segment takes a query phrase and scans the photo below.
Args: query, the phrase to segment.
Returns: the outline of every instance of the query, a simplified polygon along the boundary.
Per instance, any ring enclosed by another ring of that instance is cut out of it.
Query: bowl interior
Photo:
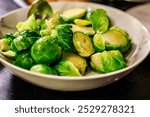
[[[108,6],[97,4],[92,3],[88,3],[80,2],[81,3],[75,2],[64,2],[54,3],[52,1],[51,5],[54,10],[60,9],[61,11],[65,11],[64,10],[76,7],[85,7],[91,9],[99,8],[103,8],[106,9],[107,12],[109,17],[113,24],[119,26],[127,31],[130,35],[132,39],[133,46],[129,53],[126,56],[128,67],[118,71],[106,74],[96,74],[92,72],[89,72],[86,77],[85,75],[84,77],[89,78],[91,78],[91,75],[96,78],[103,77],[119,73],[131,69],[135,67],[144,60],[147,55],[149,54],[150,48],[150,35],[146,28],[144,27],[142,23],[141,23],[136,19],[122,11]],[[0,23],[1,23],[0,27],[0,31],[1,35],[3,35],[10,32],[14,33],[16,30],[15,26],[19,21],[23,21],[27,19],[26,18],[29,7],[26,8],[20,9],[19,9],[9,13],[1,18]],[[3,64],[4,60],[4,58],[6,63],[5,64],[11,65],[10,64],[6,62],[7,60],[5,58],[1,56],[0,60]],[[20,70],[21,70],[21,68],[15,67],[12,65],[15,69]],[[43,75],[42,73],[42,76],[44,76],[48,77],[48,75]],[[23,71],[25,71],[30,74],[30,72],[25,70]],[[56,77],[54,76],[49,76],[52,77]],[[63,78],[67,78],[65,77],[60,77]]]

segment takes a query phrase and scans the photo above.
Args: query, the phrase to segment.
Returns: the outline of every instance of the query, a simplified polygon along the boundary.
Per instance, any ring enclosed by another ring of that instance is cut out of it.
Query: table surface
[[[150,98],[150,68],[149,70],[150,64],[150,53],[149,56],[132,72],[125,77],[118,81],[114,83],[104,87],[86,91],[70,92],[64,92],[51,90],[42,88],[31,84],[27,82],[22,80],[14,75],[6,68],[0,64],[0,99],[3,100],[21,100],[25,99],[32,100],[41,100],[39,99],[45,100],[43,99],[52,100],[72,100],[76,99],[85,100],[92,100],[90,99],[99,100],[149,100]],[[0,16],[12,10],[19,8],[12,0],[0,0]],[[132,4],[128,4],[128,6],[122,7],[122,10],[125,10],[130,7],[134,5]],[[119,5],[115,4],[115,8],[116,7],[120,8],[122,4],[118,3]],[[114,6],[114,4],[109,4],[109,5],[113,6]],[[105,1],[103,4],[107,4]]]

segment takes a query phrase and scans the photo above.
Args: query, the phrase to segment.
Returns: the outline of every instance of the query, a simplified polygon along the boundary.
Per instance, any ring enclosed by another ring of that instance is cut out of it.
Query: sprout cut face
[[[104,37],[106,46],[106,50],[118,50],[123,53],[126,53],[131,47],[131,40],[128,34],[123,30],[119,28],[112,27],[112,29],[111,29],[107,32],[101,35]]]
[[[61,60],[55,67],[56,70],[58,71],[59,75],[64,76],[81,76],[80,72],[79,71],[74,65],[72,65],[74,64],[69,61],[65,60]]]
[[[79,55],[83,57],[88,57],[94,53],[95,51],[91,40],[86,34],[79,32],[75,32],[73,36],[73,42],[76,49]]]
[[[62,59],[70,61],[72,64],[73,62],[73,64],[79,71],[82,75],[84,75],[86,70],[87,65],[88,66],[85,58],[83,58],[80,56],[74,53],[64,53],[62,57]]]
[[[73,21],[75,19],[81,18],[86,14],[87,10],[88,9],[82,8],[75,8],[67,10],[62,14],[62,16],[64,21],[67,22]]]

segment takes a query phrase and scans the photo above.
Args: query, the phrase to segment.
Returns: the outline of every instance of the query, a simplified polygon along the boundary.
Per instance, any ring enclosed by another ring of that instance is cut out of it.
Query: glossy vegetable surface
[[[18,30],[15,34],[6,34],[3,39],[0,40],[0,51],[1,55],[8,57],[12,60],[14,64],[22,68],[35,72],[45,74],[57,75],[64,76],[82,76],[88,74],[89,70],[93,70],[99,73],[107,73],[119,70],[124,68],[128,65],[124,55],[129,51],[132,46],[132,42],[129,33],[120,27],[110,24],[111,20],[105,9],[99,8],[93,9],[89,11],[85,8],[77,8],[67,9],[66,11],[56,10],[58,11],[53,11],[51,6],[44,0],[40,0],[36,3],[30,8],[27,21],[19,22],[16,26]]]

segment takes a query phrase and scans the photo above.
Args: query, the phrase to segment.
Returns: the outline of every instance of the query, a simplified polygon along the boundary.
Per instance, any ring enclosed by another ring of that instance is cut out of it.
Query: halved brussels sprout
[[[10,47],[11,43],[11,40],[7,39],[0,39],[0,52],[5,51],[6,51],[10,50],[11,46]]]
[[[74,23],[79,26],[84,26],[82,27],[90,25],[92,23],[90,21],[82,19],[76,19],[75,18]]]
[[[91,39],[85,34],[81,32],[75,32],[73,36],[73,42],[76,49],[79,55],[83,57],[88,57],[94,53],[95,52]]]
[[[127,32],[126,32],[122,29],[118,27],[112,27],[110,30],[105,33],[102,34],[103,38],[104,36],[106,46],[106,50],[118,50],[122,53],[125,53],[130,49],[131,45],[131,40]]]
[[[1,52],[1,53],[6,56],[10,58],[15,58],[17,54],[15,54],[17,53],[11,50],[7,50],[9,51]]]
[[[18,30],[18,31],[31,30],[36,30],[38,27],[36,19],[34,15],[33,14],[24,22],[19,22],[16,26]]]
[[[55,35],[52,35],[55,37],[56,35],[56,40],[55,41],[60,45],[58,46],[62,47],[62,49],[66,52],[74,52],[75,50],[73,45],[72,36],[73,38],[73,33],[71,29],[72,27],[72,25],[68,24],[62,24],[57,26],[55,31]]]
[[[127,65],[125,62],[123,57],[121,53],[119,52],[121,51],[116,50],[113,50],[109,51],[105,51],[101,53],[96,53],[91,56],[91,61],[90,63],[92,68],[97,71],[102,73],[106,73],[115,71],[126,67]]]
[[[32,66],[30,70],[30,71],[40,73],[46,74],[50,74],[57,75],[57,71],[53,68],[47,65],[43,64],[39,64]]]
[[[72,25],[72,31],[75,32],[81,32],[90,36],[90,35],[94,35],[95,33],[95,32],[92,27],[85,27],[74,25]]]
[[[96,52],[101,52],[105,50],[105,40],[103,36],[101,35],[103,34],[98,33],[100,34],[95,34],[93,40],[94,47]]]
[[[26,69],[30,69],[32,67],[34,62],[31,56],[29,51],[26,51],[22,53],[17,56],[15,61],[14,64],[22,68]]]
[[[54,41],[52,37],[48,36],[44,36],[46,37],[43,37],[39,39],[35,42],[31,48],[31,55],[32,57],[36,63],[47,64],[51,64],[59,60],[61,56],[62,51],[61,47],[57,45]]]
[[[91,20],[93,29],[98,33],[102,33],[107,31],[109,26],[109,19],[105,10],[103,9],[94,9],[91,14],[90,19]]]
[[[83,17],[86,13],[87,11],[87,9],[83,8],[72,8],[74,9],[65,10],[67,11],[63,12],[62,17],[65,22],[69,22],[74,20],[75,19],[79,19]]]
[[[56,70],[58,71],[59,75],[64,76],[81,76],[80,72],[79,71],[74,65],[72,65],[74,64],[69,61],[65,60],[61,60],[55,67]]]
[[[78,55],[74,53],[63,53],[62,59],[70,61],[72,64],[73,62],[73,64],[79,71],[83,76],[85,73],[85,72],[87,65],[86,59],[81,57]]]

